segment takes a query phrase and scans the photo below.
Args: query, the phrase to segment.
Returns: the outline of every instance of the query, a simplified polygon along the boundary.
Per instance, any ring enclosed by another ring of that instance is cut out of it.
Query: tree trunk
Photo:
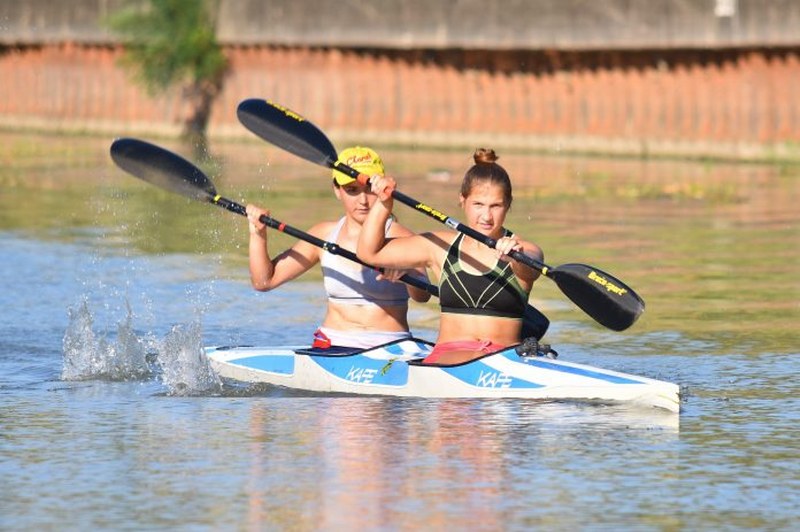
[[[184,120],[182,136],[184,142],[192,148],[195,158],[205,160],[209,158],[207,139],[207,127],[210,119],[211,107],[220,90],[220,84],[207,81],[199,81],[191,84],[184,89],[184,96],[189,105],[186,118]]]

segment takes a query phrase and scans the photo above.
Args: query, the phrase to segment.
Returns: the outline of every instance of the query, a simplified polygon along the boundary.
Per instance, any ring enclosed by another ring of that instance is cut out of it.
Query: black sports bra
[[[442,312],[504,317],[521,319],[527,305],[528,295],[520,285],[510,263],[497,261],[492,270],[482,274],[473,274],[464,270],[459,259],[461,243],[464,235],[459,234],[449,248],[442,268],[439,285],[440,304]],[[506,230],[506,236],[511,234]]]

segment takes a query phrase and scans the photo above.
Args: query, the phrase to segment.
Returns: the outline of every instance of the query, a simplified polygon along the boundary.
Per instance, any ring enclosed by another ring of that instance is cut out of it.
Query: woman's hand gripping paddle
[[[526,254],[515,251],[509,256],[539,271],[555,282],[562,292],[580,308],[599,323],[613,330],[620,331],[627,329],[638,319],[645,307],[644,301],[629,287],[613,276],[595,267],[575,263],[562,265],[554,268]],[[337,161],[337,153],[332,143],[320,129],[297,113],[277,104],[260,99],[247,99],[238,104],[237,115],[242,124],[258,136],[277,146],[313,163],[342,172],[367,184],[370,178]],[[439,211],[394,189],[391,196],[402,203],[492,248],[496,247],[496,240],[482,234]],[[534,312],[544,318],[539,311]]]

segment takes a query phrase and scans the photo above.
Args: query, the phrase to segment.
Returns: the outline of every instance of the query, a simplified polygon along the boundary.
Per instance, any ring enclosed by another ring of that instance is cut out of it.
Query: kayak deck
[[[276,347],[206,347],[205,352],[212,366],[222,377],[249,383],[263,383],[316,392],[442,398],[509,398],[551,400],[571,400],[615,403],[630,402],[664,409],[676,413],[680,411],[679,386],[672,383],[537,355],[520,355],[515,346],[510,347],[469,362],[455,365],[428,365],[420,362],[432,350],[432,344],[423,340],[408,339],[365,350],[343,348],[322,350],[288,346]]]

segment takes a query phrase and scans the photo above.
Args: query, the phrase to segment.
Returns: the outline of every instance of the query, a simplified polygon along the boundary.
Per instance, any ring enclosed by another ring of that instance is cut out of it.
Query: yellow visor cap
[[[368,176],[377,175],[384,176],[384,165],[379,155],[373,149],[366,147],[356,146],[347,148],[340,152],[337,162],[348,166]],[[346,174],[334,169],[332,175],[335,182],[340,186],[344,186],[355,181],[355,179]]]

